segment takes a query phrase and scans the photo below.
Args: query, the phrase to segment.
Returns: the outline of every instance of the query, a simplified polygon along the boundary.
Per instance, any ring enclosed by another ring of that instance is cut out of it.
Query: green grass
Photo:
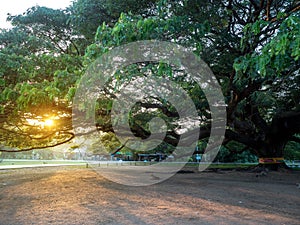
[[[246,163],[213,163],[215,164],[210,164],[208,167],[208,169],[228,169],[243,168],[247,168],[252,167],[257,165],[257,163],[250,163],[252,164]],[[130,162],[125,161],[121,162],[113,162],[115,163],[107,162],[103,162],[105,161],[101,162],[101,166],[123,166],[127,165],[134,166],[147,166],[157,164],[157,162],[144,162],[140,161]],[[165,166],[169,167],[181,165],[181,166],[193,168],[197,168],[199,167],[199,163],[187,163],[187,164],[184,162],[164,162],[159,165],[161,166]],[[97,165],[97,164],[98,163],[94,164]]]
[[[247,168],[252,167],[258,165],[256,164],[212,164],[207,168],[212,169],[228,169],[243,168]]]
[[[0,164],[0,166],[15,165],[36,165],[53,164],[60,164],[77,165],[85,165],[86,163],[82,161],[77,161],[79,162],[73,161],[67,161],[58,160],[60,161],[52,160],[23,160],[6,160],[4,159]]]
[[[87,162],[83,161],[61,160],[6,160],[4,159],[0,164],[0,168],[1,166],[16,165],[43,165],[48,164],[69,165],[73,165],[86,166]],[[255,163],[214,163],[209,165],[207,169],[244,169],[253,167],[257,165],[259,165]],[[122,162],[113,162],[115,163],[108,162],[108,166],[126,165],[137,166],[146,166],[155,164],[157,162],[141,162],[143,161],[129,162],[124,161]],[[200,164],[196,163],[187,163],[187,164],[183,162],[166,162],[160,165],[165,166],[172,166],[180,164],[186,168],[198,168]],[[300,170],[300,167],[294,167],[293,170]],[[102,161],[101,165],[105,166],[106,162]]]

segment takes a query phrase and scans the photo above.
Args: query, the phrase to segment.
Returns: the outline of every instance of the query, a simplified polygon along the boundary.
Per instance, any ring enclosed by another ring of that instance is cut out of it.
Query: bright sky
[[[72,0],[0,0],[1,5],[0,10],[0,28],[7,28],[11,27],[10,23],[6,22],[7,13],[9,13],[13,15],[17,15],[20,14],[24,12],[29,8],[33,6],[39,5],[40,6],[44,6],[55,9],[63,9],[69,6],[74,1]]]

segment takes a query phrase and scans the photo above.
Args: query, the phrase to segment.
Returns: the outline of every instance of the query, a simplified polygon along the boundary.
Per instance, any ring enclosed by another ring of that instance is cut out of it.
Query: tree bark
[[[300,112],[284,112],[286,113],[279,114],[274,117],[266,135],[265,139],[258,150],[258,157],[263,158],[284,158],[284,151],[285,147],[289,140],[293,139],[294,135],[300,131]],[[273,170],[276,170],[281,167],[287,168],[284,162],[280,162],[282,163],[266,164],[265,166]]]

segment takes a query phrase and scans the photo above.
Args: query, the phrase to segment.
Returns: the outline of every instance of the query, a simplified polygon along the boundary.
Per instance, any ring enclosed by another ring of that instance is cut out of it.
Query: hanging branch
[[[69,142],[76,136],[73,133],[69,132],[64,132],[64,134],[67,134],[71,136],[67,139],[61,142],[55,143],[57,144],[53,144],[42,146],[35,146],[27,148],[21,149],[11,149],[7,150],[3,149],[0,149],[0,152],[13,153],[25,152],[37,149],[43,149],[55,147]]]

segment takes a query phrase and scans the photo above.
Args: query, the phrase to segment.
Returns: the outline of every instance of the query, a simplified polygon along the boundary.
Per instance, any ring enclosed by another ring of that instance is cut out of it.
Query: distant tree
[[[11,22],[13,26],[23,30],[27,32],[28,34],[37,38],[45,44],[43,46],[45,51],[58,52],[58,53],[82,55],[84,52],[85,45],[80,42],[84,42],[82,35],[75,30],[73,25],[70,22],[70,14],[67,10],[53,9],[45,7],[36,6],[28,9],[25,13],[18,15],[9,15],[7,19]]]

